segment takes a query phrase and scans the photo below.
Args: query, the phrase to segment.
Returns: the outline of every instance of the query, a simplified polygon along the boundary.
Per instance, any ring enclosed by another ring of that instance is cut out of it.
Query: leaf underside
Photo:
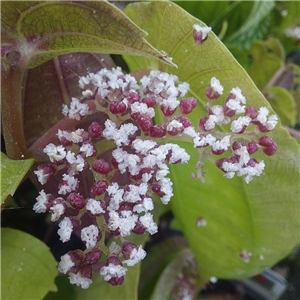
[[[33,1],[21,2],[9,1],[1,4],[2,8],[2,37],[3,53],[5,54],[11,51],[17,51],[21,53],[24,59],[29,60],[29,68],[33,68],[40,65],[58,55],[76,52],[88,52],[112,54],[120,54],[143,55],[159,59],[171,65],[175,66],[168,58],[159,51],[152,47],[144,38],[147,34],[132,22],[115,6],[105,1],[82,1],[68,2],[40,1],[42,2]]]

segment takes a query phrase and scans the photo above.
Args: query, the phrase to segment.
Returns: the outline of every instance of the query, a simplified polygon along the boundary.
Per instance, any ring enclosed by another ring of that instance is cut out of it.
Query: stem
[[[6,69],[4,65],[1,70],[2,80],[2,90],[1,94],[2,100],[2,117],[3,135],[4,137],[7,155],[11,159],[23,159],[28,157],[27,149],[23,125],[23,97],[25,89],[25,81],[27,74],[27,61],[19,59],[14,65],[10,64]]]

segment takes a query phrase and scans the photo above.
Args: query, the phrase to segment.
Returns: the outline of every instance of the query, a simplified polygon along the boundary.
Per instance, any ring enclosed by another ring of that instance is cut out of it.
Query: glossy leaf
[[[239,278],[251,276],[274,264],[289,253],[299,239],[299,198],[295,195],[299,195],[299,150],[296,142],[279,124],[270,135],[278,142],[278,151],[274,157],[269,157],[259,154],[254,157],[264,159],[266,164],[265,174],[252,180],[248,185],[241,178],[225,179],[223,173],[210,162],[205,162],[206,184],[202,184],[198,179],[192,179],[190,176],[198,159],[198,152],[188,143],[181,143],[192,157],[188,165],[175,165],[171,167],[171,176],[174,183],[174,196],[171,201],[173,212],[180,223],[197,260],[202,280],[207,280],[212,276],[227,278]],[[248,75],[214,34],[210,33],[208,40],[200,47],[195,47],[192,32],[193,23],[202,24],[202,22],[191,16],[172,2],[155,2],[150,3],[130,4],[124,12],[135,22],[149,32],[149,41],[158,48],[164,48],[178,65],[178,69],[173,69],[158,62],[144,58],[125,57],[132,71],[141,68],[157,69],[178,75],[181,82],[186,80],[190,85],[190,94],[198,100],[198,107],[190,116],[195,127],[199,119],[206,112],[203,108],[206,102],[205,91],[209,84],[212,76],[218,78],[225,88],[224,95],[215,104],[222,104],[231,89],[236,86],[240,87],[247,99],[247,103],[256,107],[266,106],[272,111],[271,107],[253,83]],[[246,263],[238,255],[244,249],[252,253],[250,262]],[[198,217],[205,217],[208,223],[206,227],[196,227]],[[153,25],[153,19],[158,21]]]
[[[1,205],[6,200],[9,195],[13,196],[13,195],[20,184],[33,164],[35,159],[17,160],[12,160],[8,158],[5,154],[1,152]]]
[[[20,52],[23,60],[28,61],[29,68],[33,68],[59,55],[74,52],[88,52],[114,54],[120,54],[143,55],[159,59],[169,64],[174,65],[163,54],[151,46],[144,38],[147,34],[130,21],[117,7],[105,1],[67,1],[59,2],[53,1],[33,2],[9,1],[2,4],[2,31],[3,53],[5,56],[14,51]]]
[[[56,286],[54,283],[54,279],[57,274],[56,265],[57,264],[48,247],[38,239],[24,232],[9,228],[1,228],[1,240],[2,244],[1,251],[1,266],[2,270],[1,287],[1,300],[27,299],[38,300],[43,298],[48,291],[56,291]]]

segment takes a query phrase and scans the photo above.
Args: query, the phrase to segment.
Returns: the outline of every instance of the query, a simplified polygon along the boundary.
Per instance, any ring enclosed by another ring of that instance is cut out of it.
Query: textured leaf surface
[[[167,63],[172,64],[164,55],[149,44],[144,38],[148,34],[141,30],[124,15],[118,8],[106,1],[77,1],[73,2],[69,1],[58,2],[48,1],[36,2],[7,1],[1,5],[2,11],[2,28],[3,54],[13,51],[19,51],[24,58],[23,59],[29,60],[29,67],[33,68],[45,62],[58,55],[74,52],[88,52],[114,54],[120,54],[143,55],[151,57],[155,57]]]
[[[54,279],[57,274],[56,265],[57,264],[48,247],[38,239],[26,233],[10,228],[1,228],[1,240],[2,244],[1,249],[1,267],[2,271],[1,286],[1,299],[5,300],[28,299],[43,299],[47,292],[56,290],[56,286],[54,283]]]
[[[299,152],[296,141],[288,135],[287,131],[278,126],[271,134],[278,144],[278,153],[273,157],[267,157],[257,154],[256,159],[265,159],[266,167],[265,175],[254,179],[248,186],[241,178],[225,179],[222,172],[209,162],[205,163],[206,185],[190,177],[198,158],[198,154],[192,146],[186,143],[181,143],[193,157],[188,165],[172,165],[172,179],[174,183],[174,196],[171,201],[173,212],[180,222],[189,244],[195,255],[202,279],[208,279],[212,276],[227,278],[241,278],[253,275],[272,265],[288,254],[298,241],[299,237]],[[272,109],[246,73],[216,36],[212,32],[207,41],[200,47],[195,47],[192,35],[192,24],[203,24],[172,3],[166,2],[132,4],[126,7],[125,13],[135,22],[149,32],[149,40],[154,46],[167,51],[177,65],[178,69],[171,68],[160,63],[146,58],[125,57],[132,71],[141,68],[157,69],[178,75],[180,80],[190,83],[190,94],[198,99],[199,105],[190,117],[196,127],[200,116],[207,112],[201,107],[206,103],[205,92],[212,76],[217,77],[225,87],[224,96],[217,100],[215,104],[222,104],[231,89],[237,86],[241,88],[249,104],[257,107],[264,106]],[[239,252],[244,249],[252,253],[250,263],[245,263],[239,256]],[[208,223],[207,227],[197,227],[196,223],[199,216],[205,217]],[[152,19],[156,20],[155,26]]]
[[[1,205],[9,195],[13,195],[21,182],[26,175],[30,168],[34,164],[34,159],[18,160],[12,160],[8,158],[5,154],[1,152]]]
[[[80,76],[85,76],[90,72],[95,73],[104,68],[110,69],[115,66],[109,55],[86,53],[72,53],[58,56],[38,67],[29,70],[27,76],[25,93],[24,98],[24,128],[27,145],[29,147],[35,142],[53,126],[64,117],[62,113],[62,105],[65,104],[69,105],[71,98],[74,97],[81,98],[82,96],[78,83]]]

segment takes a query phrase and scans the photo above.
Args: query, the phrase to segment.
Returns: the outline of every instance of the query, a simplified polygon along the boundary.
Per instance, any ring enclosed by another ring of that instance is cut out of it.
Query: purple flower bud
[[[67,201],[69,201],[69,202],[73,208],[80,210],[81,209],[85,206],[85,201],[83,197],[77,193],[72,193],[67,197]]]
[[[86,254],[85,259],[85,263],[89,265],[93,265],[96,264],[101,257],[101,252],[100,248],[96,247],[87,253]]]
[[[137,119],[137,123],[140,129],[144,132],[149,132],[149,131],[153,125],[153,123],[152,118],[147,115],[141,114],[140,113]]]
[[[110,112],[113,114],[121,114],[125,112],[127,108],[127,105],[122,101],[114,101],[110,103],[109,108]]]
[[[150,128],[150,136],[153,137],[158,137],[156,138],[164,137],[166,134],[166,129],[164,125],[162,124],[160,125],[155,125]]]
[[[139,248],[135,244],[128,241],[124,241],[126,242],[123,242],[122,247],[122,253],[125,259],[130,259],[131,252],[135,249],[138,250]]]
[[[179,105],[180,112],[185,115],[191,113],[196,106],[197,104],[197,102],[195,98],[191,97],[192,98],[186,98],[182,99]]]
[[[258,139],[258,143],[261,147],[264,153],[270,156],[275,154],[277,150],[277,143],[273,141],[271,137],[267,136],[263,136]]]
[[[92,165],[93,170],[98,173],[105,175],[109,173],[110,171],[110,164],[103,159],[98,159],[100,160],[95,160]]]
[[[182,124],[184,128],[186,128],[192,125],[192,123],[190,119],[184,116],[182,116],[176,119],[176,120]]]
[[[108,184],[106,180],[102,179],[103,180],[100,180],[94,183],[91,189],[91,192],[94,196],[98,196],[104,193],[108,187]]]
[[[253,140],[254,141],[249,142],[248,145],[248,153],[251,154],[255,153],[258,149],[257,143]]]
[[[139,220],[136,223],[135,227],[133,227],[135,228],[131,230],[132,232],[133,233],[139,235],[141,235],[145,233],[146,231],[146,229]]]
[[[92,266],[90,265],[85,264],[81,266],[78,270],[79,274],[80,272],[81,277],[86,278],[87,278],[91,279],[92,277]]]
[[[150,96],[146,97],[142,99],[142,103],[144,103],[149,107],[155,107],[156,105],[156,101],[154,97],[148,97]]]
[[[166,118],[170,118],[175,112],[177,108],[173,109],[172,110],[169,106],[163,105],[161,105],[160,108],[162,112]]]
[[[140,101],[139,96],[135,91],[132,91],[128,94],[127,99],[130,104],[136,103],[134,102],[138,102]]]
[[[69,218],[71,221],[73,228],[72,232],[73,231],[74,232],[78,229],[81,224],[81,221],[78,217],[74,216],[69,216]]]
[[[92,122],[88,129],[89,136],[94,139],[98,139],[101,138],[102,134],[102,129],[101,125],[97,122]]]

